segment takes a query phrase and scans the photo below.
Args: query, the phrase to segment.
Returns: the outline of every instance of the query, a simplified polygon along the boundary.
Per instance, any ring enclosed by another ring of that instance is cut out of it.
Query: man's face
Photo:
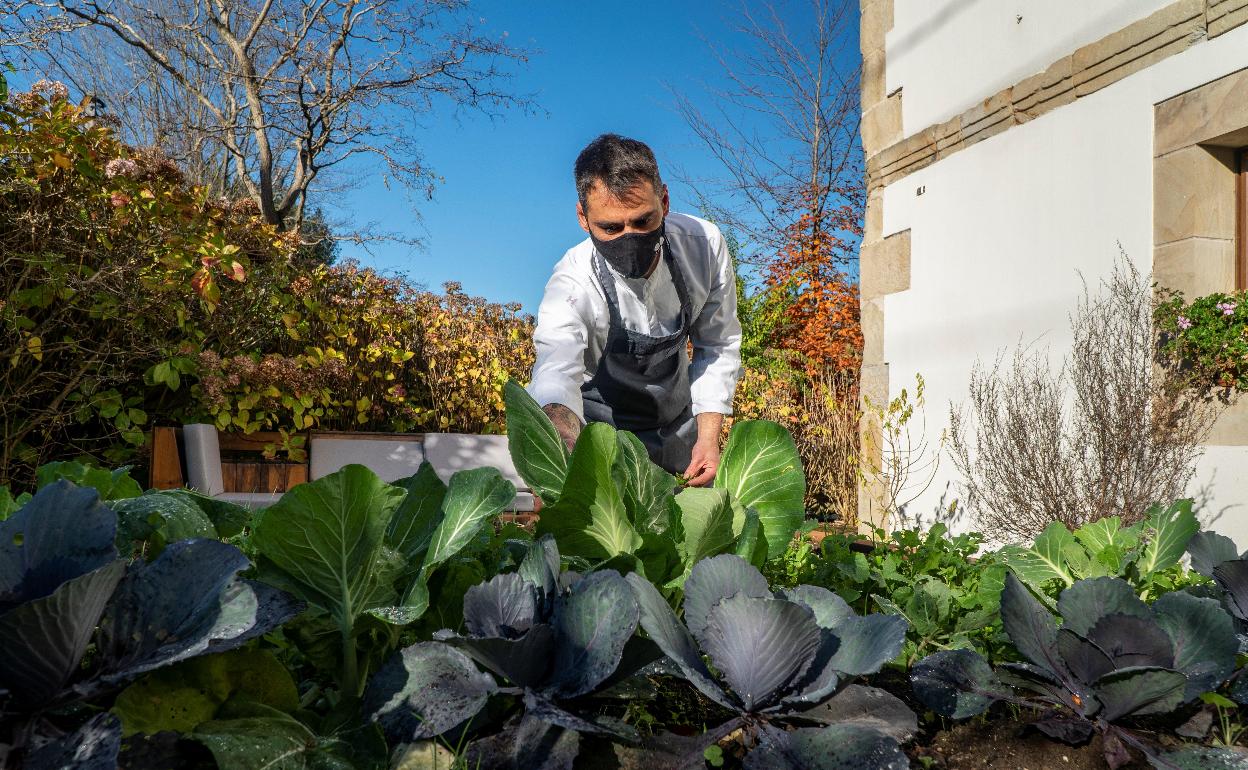
[[[664,185],[661,191],[656,191],[652,183],[645,181],[632,188],[627,195],[620,197],[613,195],[600,180],[595,180],[584,205],[578,202],[577,213],[581,227],[600,241],[608,241],[625,234],[650,232],[658,228],[669,209],[668,191]]]

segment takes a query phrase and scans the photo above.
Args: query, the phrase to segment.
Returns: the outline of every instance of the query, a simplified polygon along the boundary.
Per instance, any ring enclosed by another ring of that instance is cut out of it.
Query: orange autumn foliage
[[[791,295],[778,336],[779,345],[803,355],[808,376],[824,371],[856,371],[860,365],[863,344],[858,288],[842,267],[853,258],[854,245],[842,235],[861,235],[861,223],[854,206],[848,204],[834,209],[821,208],[810,203],[827,198],[807,192],[798,203],[805,209],[787,229],[785,245],[765,269],[766,285]]]

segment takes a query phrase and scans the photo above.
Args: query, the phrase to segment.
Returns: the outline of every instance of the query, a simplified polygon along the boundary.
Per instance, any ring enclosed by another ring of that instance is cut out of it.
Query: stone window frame
[[[1240,148],[1237,152],[1237,217],[1236,238],[1237,242],[1236,269],[1236,289],[1240,291],[1248,290],[1248,146]]]
[[[1243,288],[1248,280],[1248,103],[1248,67],[1218,78],[1158,103],[1154,108],[1153,275],[1158,284],[1182,290],[1189,301],[1199,296]],[[1242,399],[1222,411],[1204,445],[1209,446],[1248,446],[1248,399]]]
[[[1241,96],[1248,91],[1248,68],[1231,73],[1160,102],[1155,108],[1154,147],[1153,273],[1159,284],[1182,291],[1187,298],[1235,290],[1248,275],[1240,276],[1245,237],[1241,235],[1244,201],[1238,190],[1244,184],[1239,158],[1241,149],[1248,147],[1248,101]]]

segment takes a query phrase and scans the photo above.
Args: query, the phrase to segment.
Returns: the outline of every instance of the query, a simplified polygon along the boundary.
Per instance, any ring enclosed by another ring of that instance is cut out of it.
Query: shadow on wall
[[[984,0],[949,0],[941,7],[932,13],[927,22],[897,40],[895,44],[887,46],[887,55],[892,56],[903,56],[932,36],[939,32],[951,22],[974,4],[984,2]]]
[[[1194,502],[1193,507],[1200,522],[1202,530],[1214,530],[1219,528],[1214,525],[1236,509],[1245,507],[1241,504],[1224,505],[1220,508],[1213,508],[1214,492],[1217,469],[1213,469],[1209,476],[1195,491],[1192,495]]]
[[[999,2],[999,0],[947,0],[940,8],[932,12],[927,21],[896,41],[893,45],[889,45],[887,51],[889,56],[905,56],[913,49],[938,33],[974,5],[989,2]],[[1137,4],[1140,0],[1119,0],[1086,25],[1090,28],[1104,28],[1107,21],[1122,18],[1125,12]],[[924,3],[935,2],[935,0],[917,0]],[[1077,39],[1082,37],[1074,34],[1069,36]],[[891,0],[895,2],[904,2],[904,0]],[[1132,20],[1139,14],[1132,14]],[[1102,0],[1103,5],[1107,0]]]
[[[903,505],[897,511],[890,525],[893,530],[914,528],[926,530],[937,524],[943,524],[953,532],[970,531],[975,529],[968,505],[955,496],[956,491],[953,481],[948,481],[938,501],[930,513],[913,511],[913,505]]]

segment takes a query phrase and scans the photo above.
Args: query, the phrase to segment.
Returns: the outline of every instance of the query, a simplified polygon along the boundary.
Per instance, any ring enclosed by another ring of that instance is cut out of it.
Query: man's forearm
[[[701,443],[718,445],[725,415],[713,412],[703,412],[696,416],[698,436],[697,441]]]
[[[583,426],[582,422],[572,410],[563,404],[554,403],[544,406],[543,410],[551,420],[564,443],[570,451],[574,446]]]

